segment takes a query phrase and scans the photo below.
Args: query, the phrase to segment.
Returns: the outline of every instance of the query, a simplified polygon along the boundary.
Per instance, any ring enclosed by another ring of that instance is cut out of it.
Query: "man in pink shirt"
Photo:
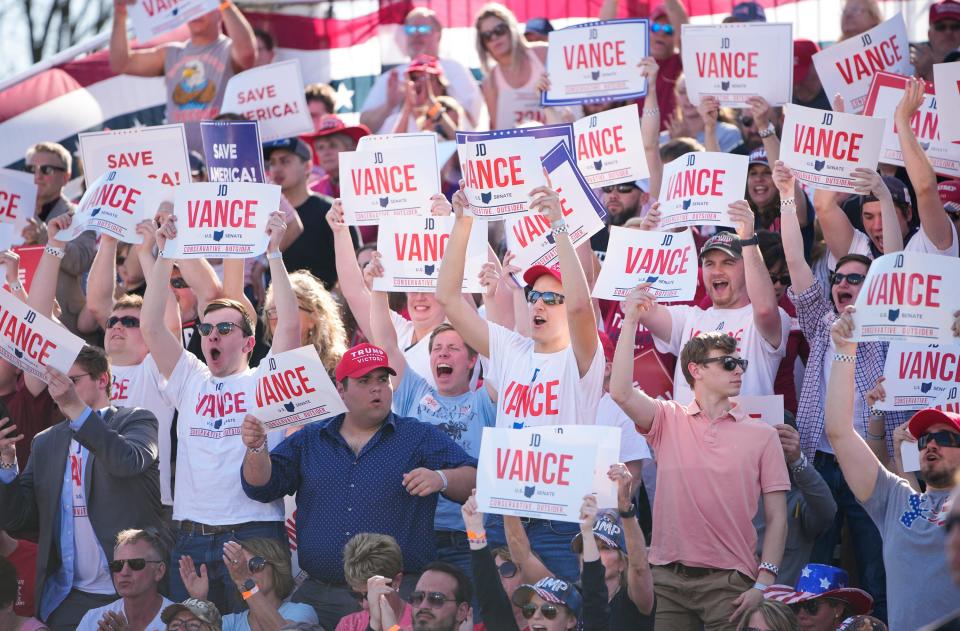
[[[731,399],[739,394],[747,362],[738,356],[736,339],[718,331],[703,333],[690,339],[680,353],[679,366],[695,397],[688,407],[672,401],[657,401],[632,385],[633,363],[633,342],[642,310],[647,306],[641,289],[634,289],[623,304],[624,321],[613,364],[610,386],[611,397],[636,424],[657,454],[658,466],[652,543],[649,558],[653,572],[657,601],[656,626],[677,631],[707,629],[734,629],[741,612],[762,601],[764,589],[775,581],[787,534],[786,494],[791,485],[776,430],[764,423],[748,419]],[[754,555],[757,535],[751,521],[762,493],[767,527],[763,538],[761,564]]]

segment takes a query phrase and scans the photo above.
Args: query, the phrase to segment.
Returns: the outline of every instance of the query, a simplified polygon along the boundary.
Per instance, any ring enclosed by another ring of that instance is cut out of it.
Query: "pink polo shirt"
[[[755,554],[757,534],[751,520],[756,515],[760,493],[790,490],[791,484],[777,430],[762,422],[749,419],[736,407],[723,417],[713,420],[701,411],[696,400],[686,407],[673,401],[656,400],[657,412],[650,430],[646,435],[649,445],[655,450],[657,462],[657,485],[653,513],[653,534],[649,558],[651,564],[660,565],[678,562],[689,566],[736,570],[755,579],[759,571]]]

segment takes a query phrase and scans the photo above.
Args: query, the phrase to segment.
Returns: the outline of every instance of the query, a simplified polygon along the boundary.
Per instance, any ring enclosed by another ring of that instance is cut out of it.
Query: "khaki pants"
[[[728,621],[734,610],[732,602],[754,584],[753,580],[738,571],[689,567],[678,564],[662,566],[652,566],[655,592],[657,600],[656,609],[656,629],[668,631],[734,631],[737,623]]]

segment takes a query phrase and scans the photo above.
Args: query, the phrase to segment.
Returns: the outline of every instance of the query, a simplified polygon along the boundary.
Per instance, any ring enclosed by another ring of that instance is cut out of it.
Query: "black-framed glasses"
[[[220,322],[215,324],[207,323],[201,323],[196,326],[201,336],[206,337],[212,334],[215,326],[219,335],[224,336],[229,335],[235,328],[239,328],[246,336],[253,335],[242,325],[231,322]]]
[[[932,432],[921,435],[917,442],[918,450],[922,451],[930,442],[934,442],[941,447],[960,447],[960,434],[944,430]]]
[[[830,277],[831,285],[840,285],[845,279],[849,285],[856,286],[862,284],[864,281],[866,276],[864,274],[856,273],[844,274],[833,272]]]
[[[455,602],[455,598],[447,598],[443,592],[434,591],[430,592],[419,591],[415,591],[410,594],[408,601],[414,606],[420,606],[426,600],[429,605],[435,607],[441,607],[447,602]]]
[[[628,194],[639,188],[632,183],[622,183],[620,184],[601,187],[602,192],[606,194],[611,194],[615,189],[618,194]]]
[[[56,172],[65,172],[68,170],[64,167],[55,165],[25,165],[24,170],[33,175],[38,169],[43,175],[48,176]]]
[[[650,31],[655,34],[661,32],[666,35],[670,35],[674,34],[675,30],[672,24],[662,24],[654,22],[654,23],[650,25]]]
[[[549,291],[542,292],[535,290],[531,290],[527,296],[527,302],[530,304],[535,304],[539,298],[543,300],[544,304],[553,306],[563,304],[565,299],[564,295],[557,292]]]
[[[705,365],[711,363],[720,363],[723,369],[728,372],[732,372],[739,366],[743,372],[746,372],[748,365],[748,360],[727,355],[718,357],[708,358],[698,363]]]
[[[544,603],[539,606],[539,609],[545,618],[552,620],[556,618],[559,612],[559,610],[557,606],[551,603]],[[538,609],[537,605],[533,603],[526,603],[521,609],[521,613],[524,619],[530,620],[536,613]]]
[[[784,286],[791,286],[791,281],[789,273],[784,273],[778,275],[774,274],[770,274],[770,278],[771,282],[775,285],[779,283]]]
[[[426,35],[432,33],[434,29],[434,26],[429,24],[422,24],[418,25],[404,25],[404,31],[406,35],[411,36],[419,34],[422,35]]]
[[[187,289],[191,286],[182,278],[170,278],[170,286],[175,289]]]
[[[110,562],[108,565],[112,573],[118,573],[122,571],[125,565],[129,565],[132,571],[142,571],[148,563],[161,563],[164,561],[156,560],[149,560],[142,558],[133,558],[131,559],[116,559]]]
[[[68,377],[75,386],[83,377],[87,376],[91,376],[90,373],[80,373],[82,374],[74,375],[68,375]]]
[[[795,613],[805,612],[812,616],[817,615],[820,607],[825,602],[817,599],[812,599],[790,605]]]
[[[505,35],[509,32],[509,28],[506,24],[502,22],[492,29],[488,31],[480,31],[479,34],[482,42],[486,43],[498,37]]]
[[[119,323],[125,328],[140,328],[140,319],[133,316],[110,316],[106,322],[107,329],[111,329]]]

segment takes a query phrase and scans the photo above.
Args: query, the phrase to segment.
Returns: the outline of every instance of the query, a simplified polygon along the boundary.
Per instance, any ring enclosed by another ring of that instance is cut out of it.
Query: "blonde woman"
[[[789,606],[779,602],[770,600],[763,600],[743,613],[737,626],[737,631],[795,631],[799,629],[797,618]]]
[[[846,0],[841,16],[841,35],[839,41],[843,41],[860,35],[882,23],[884,18],[877,0]]]

